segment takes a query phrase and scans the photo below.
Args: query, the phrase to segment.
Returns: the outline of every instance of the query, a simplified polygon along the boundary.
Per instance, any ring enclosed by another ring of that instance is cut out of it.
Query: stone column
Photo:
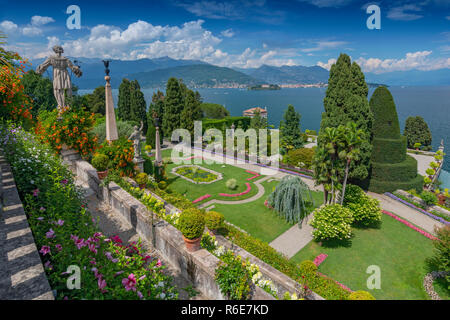
[[[114,105],[111,88],[110,81],[110,76],[106,75],[108,76],[105,76],[106,83],[105,88],[106,110],[106,139],[109,143],[113,141],[118,140],[118,135],[115,114]]]
[[[160,139],[159,126],[156,126],[155,149],[155,166],[160,167],[162,164],[161,148],[160,143]]]

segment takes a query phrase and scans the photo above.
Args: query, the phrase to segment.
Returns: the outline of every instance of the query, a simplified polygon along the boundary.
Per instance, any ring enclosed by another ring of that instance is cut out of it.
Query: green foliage
[[[259,129],[266,129],[268,126],[267,118],[261,116],[259,110],[255,110],[254,114],[250,121],[250,128],[258,130]]]
[[[404,133],[407,139],[407,144],[409,148],[416,147],[417,142],[420,144],[418,148],[422,146],[426,147],[431,145],[432,139],[431,132],[427,124],[423,118],[419,116],[413,117],[411,116],[406,119]]]
[[[104,154],[96,154],[92,159],[91,163],[94,168],[98,171],[104,171],[108,169],[109,163],[110,161],[108,156]]]
[[[358,225],[369,226],[376,225],[381,222],[382,216],[380,205],[378,200],[370,197],[365,194],[358,202],[354,203],[350,203],[345,206],[352,211],[354,220],[354,224]]]
[[[143,132],[147,132],[147,123],[146,104],[143,93],[140,89],[140,86],[137,80],[130,81],[124,78],[119,88],[118,107],[118,118],[124,121],[132,121],[137,124],[142,121],[144,126]]]
[[[185,103],[184,108],[181,113],[181,121],[180,119],[181,128],[187,129],[193,136],[194,133],[194,121],[199,121],[202,117],[202,111],[200,108],[200,103],[196,98],[194,92],[190,90],[187,90],[185,98]]]
[[[351,203],[358,203],[361,199],[362,198],[366,196],[366,195],[362,188],[356,185],[349,184],[346,189],[345,197],[343,202],[344,206]]]
[[[400,135],[400,138],[390,139],[378,138],[374,138],[373,141],[372,162],[383,163],[397,163],[405,160],[407,154],[406,153],[407,146],[406,143],[406,137]]]
[[[314,262],[309,260],[304,260],[306,261],[302,261],[299,265],[299,269],[302,275],[307,275],[311,276],[313,275],[315,276],[317,274],[318,268]]]
[[[446,225],[436,229],[436,235],[437,239],[433,241],[434,249],[434,256],[429,260],[434,265],[435,269],[433,270],[442,271],[447,271],[447,275],[446,275],[445,279],[447,283],[447,289],[450,290],[450,275],[448,272],[450,269],[450,225]]]
[[[431,168],[427,168],[429,169],[426,169],[426,174],[429,176],[435,176],[433,175],[437,172],[433,169]]]
[[[284,176],[275,189],[269,196],[268,201],[269,205],[275,209],[277,213],[289,223],[301,223],[306,216],[310,213],[310,209],[314,206],[313,199],[310,191],[306,183],[297,176]]]
[[[395,103],[393,98],[389,90],[383,86],[379,86],[374,92],[370,100],[370,107],[374,115],[375,119],[372,130],[374,137],[375,138],[396,139],[400,138],[400,128]]]
[[[376,300],[369,292],[361,290],[357,290],[359,291],[352,292],[349,296],[349,300]]]
[[[134,124],[132,122],[128,121],[117,120],[116,122],[118,134],[118,137],[126,139],[132,134],[134,129],[133,128]],[[93,129],[93,133],[98,137],[98,141],[101,143],[105,142],[106,136],[106,124],[104,123],[99,123],[101,124],[96,124],[96,125]]]
[[[384,163],[374,162],[372,165],[372,179],[382,180],[386,180],[394,182],[403,182],[415,179],[417,176],[417,160],[411,156],[407,155],[404,161],[396,163]],[[406,189],[412,189],[408,188]]]
[[[228,110],[223,106],[219,104],[211,103],[202,103],[200,106],[204,118],[215,119],[222,119],[229,116],[230,114]]]
[[[147,174],[143,172],[142,172],[138,174],[137,174],[135,178],[136,183],[138,183],[140,185],[146,185],[148,181],[148,174]]]
[[[421,175],[417,175],[417,177],[413,179],[406,181],[400,181],[380,180],[372,178],[369,184],[369,190],[376,193],[392,192],[399,189],[404,190],[414,189],[417,190],[422,190],[424,183],[423,179],[424,179]],[[424,177],[427,179],[429,177]]]
[[[185,238],[192,240],[201,237],[204,231],[205,225],[205,217],[203,213],[197,209],[192,208],[188,209],[185,209],[180,215],[178,222],[177,227],[182,233]]]
[[[350,239],[352,234],[351,227],[353,220],[352,212],[349,209],[338,204],[330,205],[314,210],[313,214],[313,218],[310,223],[313,228],[313,235],[315,240],[328,240],[337,239],[339,240]]]
[[[302,148],[298,149],[290,150],[287,154],[283,159],[283,163],[284,162],[290,165],[302,168],[310,169],[311,168],[315,152],[314,149],[310,148]]]
[[[437,196],[432,192],[428,191],[422,191],[420,195],[420,197],[428,206],[437,204],[438,200]]]
[[[134,155],[134,151],[132,143],[128,140],[124,138],[119,138],[119,139],[112,142],[113,143],[104,142],[101,147],[97,152],[108,156],[111,162],[111,167],[119,171],[123,175],[128,176],[132,176],[134,172],[134,162],[132,162]]]
[[[166,181],[160,181],[158,184],[158,188],[162,190],[165,190],[167,187],[168,186]]]
[[[283,119],[280,123],[281,149],[282,153],[285,154],[289,150],[302,148],[305,142],[302,136],[300,127],[300,123],[301,115],[294,109],[293,105],[289,104],[283,116]]]
[[[40,110],[45,110],[50,111],[56,108],[57,104],[56,100],[53,93],[53,85],[51,79],[38,74],[33,70],[31,70],[24,74],[21,82],[24,87],[24,93],[29,96],[32,100],[32,105],[33,107],[31,111],[34,118],[37,116]]]
[[[209,182],[217,179],[217,175],[208,171],[204,170],[199,167],[195,166],[184,166],[176,169],[176,173],[186,177],[196,182]]]
[[[225,129],[227,128],[231,128],[232,124],[234,124],[236,128],[240,128],[244,130],[244,131],[248,129],[250,127],[250,123],[251,119],[248,117],[230,117],[228,116],[222,119],[203,119],[202,122],[202,130],[205,131],[208,129],[213,128],[220,130],[225,134]]]
[[[205,214],[205,221],[206,227],[210,230],[217,230],[222,227],[224,222],[224,215],[218,212],[209,210]]]
[[[106,109],[105,88],[104,86],[98,86],[91,94],[87,94],[84,96],[86,100],[87,108],[90,112],[96,113],[100,114],[105,115]]]
[[[324,100],[325,111],[322,115],[322,119],[319,133],[318,144],[318,148],[324,148],[324,144],[320,133],[329,127],[336,128],[340,125],[346,125],[350,120],[356,124],[356,128],[365,133],[370,133],[371,131],[373,119],[373,114],[369,107],[367,99],[368,89],[364,76],[360,68],[355,62],[351,63],[350,57],[345,54],[341,54],[334,65],[332,65],[329,75],[328,86]],[[360,161],[351,163],[349,174],[349,178],[360,179],[365,179],[369,173],[371,150],[371,136],[369,134],[360,145]]]
[[[251,279],[248,271],[240,256],[236,256],[231,252],[227,252],[222,258],[224,262],[215,271],[216,275],[215,278],[223,295],[227,297],[230,300],[245,300],[250,299],[250,287]]]
[[[237,184],[237,180],[233,178],[226,180],[226,187],[229,189],[234,190],[236,189],[238,185]]]
[[[180,115],[184,107],[182,94],[178,80],[175,78],[170,78],[167,83],[166,90],[166,94],[164,100],[164,115],[162,121],[162,125],[163,131],[165,136],[171,137],[173,130],[180,128],[181,123],[180,119]]]

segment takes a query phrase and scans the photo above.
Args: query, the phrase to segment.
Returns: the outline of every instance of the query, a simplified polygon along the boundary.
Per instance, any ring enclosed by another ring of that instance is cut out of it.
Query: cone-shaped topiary
[[[417,174],[417,161],[406,154],[406,138],[400,134],[400,128],[394,100],[388,89],[383,86],[379,86],[374,92],[370,100],[370,107],[374,116],[374,122],[372,128],[373,139],[372,158],[371,156],[372,164],[371,175],[369,185],[369,190],[379,193],[390,192],[400,189],[408,190],[411,189],[422,190],[423,184],[422,177]]]

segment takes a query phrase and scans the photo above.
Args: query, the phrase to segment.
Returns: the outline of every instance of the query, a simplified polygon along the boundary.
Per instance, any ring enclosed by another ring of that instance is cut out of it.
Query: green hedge
[[[203,131],[207,131],[206,130],[211,128],[215,128],[222,131],[223,130],[231,127],[234,122],[234,124],[237,129],[238,125],[242,125],[242,129],[245,130],[249,129],[251,118],[249,117],[245,117],[241,116],[243,117],[227,117],[223,119],[203,119],[202,122],[202,127]]]
[[[406,190],[414,189],[419,192],[423,189],[423,176],[417,174],[417,177],[413,179],[406,181],[389,181],[383,180],[371,179],[369,183],[369,191],[377,193],[392,192],[399,189]]]
[[[395,139],[375,138],[373,139],[372,162],[383,163],[396,163],[404,161],[406,156],[406,137],[402,135],[400,139]]]
[[[371,111],[373,112],[375,120],[372,128],[373,136],[377,138],[396,138],[400,136],[400,128],[399,124],[398,117],[394,100],[389,90],[385,86],[380,86],[373,93],[369,103]]]
[[[407,155],[404,161],[397,163],[378,163],[376,162],[372,163],[372,174],[370,178],[380,180],[386,180],[394,182],[397,181],[408,181],[417,177],[417,160],[411,156]]]

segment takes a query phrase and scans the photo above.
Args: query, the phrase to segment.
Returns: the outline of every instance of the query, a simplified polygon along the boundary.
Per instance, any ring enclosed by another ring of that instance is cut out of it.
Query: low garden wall
[[[422,199],[407,192],[403,190],[396,190],[395,192],[405,197],[409,198],[415,202],[437,212],[444,214],[450,217],[450,211],[445,209],[441,207],[436,205],[430,206],[428,207],[426,203]]]
[[[215,270],[220,263],[219,259],[204,249],[193,252],[187,252],[181,233],[175,228],[165,221],[159,219],[140,202],[112,181],[108,187],[101,186],[95,169],[86,161],[78,160],[74,162],[74,169],[79,179],[88,185],[96,194],[99,199],[109,204],[115,213],[125,220],[129,222],[142,238],[148,241],[154,248],[160,252],[165,259],[187,279],[189,279],[195,286],[199,290],[210,299],[219,300],[225,299],[220,290],[215,280]],[[257,300],[270,300],[274,299],[272,296],[259,287],[256,287],[251,298]]]

